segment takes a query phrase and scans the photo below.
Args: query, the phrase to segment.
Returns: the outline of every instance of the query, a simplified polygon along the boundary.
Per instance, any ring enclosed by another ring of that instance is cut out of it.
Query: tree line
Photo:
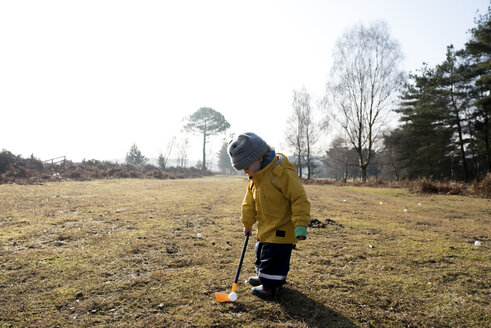
[[[490,8],[487,13],[476,18],[475,27],[470,30],[470,38],[463,49],[456,50],[452,45],[448,45],[445,61],[433,67],[423,63],[421,68],[407,76],[399,68],[402,57],[399,44],[389,36],[387,24],[379,22],[366,27],[362,25],[355,26],[338,39],[333,56],[333,66],[326,87],[326,94],[320,105],[331,126],[338,126],[341,132],[334,136],[329,148],[315,160],[308,159],[309,139],[306,127],[292,139],[291,145],[298,157],[296,164],[307,168],[310,177],[310,169],[317,169],[316,175],[340,179],[359,178],[364,181],[369,177],[384,178],[392,180],[426,178],[441,180],[480,180],[491,172],[490,128],[491,38]],[[398,114],[399,126],[389,128],[393,114]],[[317,130],[326,128],[325,121]],[[300,138],[303,142],[304,147],[298,147]],[[303,118],[291,122],[310,121]],[[306,110],[302,117],[307,118],[309,114]],[[301,99],[309,99],[307,93]],[[307,110],[309,104],[301,106]]]
[[[491,33],[490,8],[487,13],[477,17],[468,41],[463,49],[457,50],[451,45],[447,46],[446,60],[432,68],[424,62],[421,68],[407,75],[401,68],[403,56],[399,43],[391,37],[386,23],[378,22],[365,26],[360,24],[349,29],[337,40],[333,55],[333,63],[322,99],[315,101],[305,87],[292,92],[292,106],[285,130],[286,146],[301,178],[325,177],[339,179],[359,178],[364,181],[369,177],[383,178],[392,180],[426,178],[441,180],[449,179],[467,181],[474,179],[481,179],[491,172],[490,127]],[[206,146],[210,137],[227,131],[230,125],[222,114],[209,107],[202,107],[186,119],[184,131],[202,135],[202,160],[198,163],[202,170],[208,169]],[[219,170],[230,175],[236,172],[231,166],[227,151],[228,140],[224,141],[217,155]],[[130,163],[147,161],[134,144],[126,159]],[[168,145],[166,153],[159,156],[159,166],[165,167],[170,153],[175,143],[175,138]],[[181,143],[181,166],[186,164],[188,141]],[[319,142],[329,134],[332,140],[326,150]]]
[[[211,162],[207,160],[206,146],[210,137],[222,133],[229,129],[230,124],[221,113],[209,107],[202,107],[185,119],[185,124],[183,130],[190,133],[194,133],[202,136],[202,160],[198,161],[197,167],[204,171],[208,169],[207,164]],[[145,157],[139,149],[134,143],[126,155],[125,161],[130,164],[139,165],[148,163],[149,159]],[[188,155],[187,150],[189,147],[189,140],[186,138],[177,144],[177,167],[186,167]],[[168,144],[165,152],[159,154],[158,161],[158,166],[162,169],[166,168],[172,151],[176,143],[176,136]],[[223,164],[220,160],[219,166]],[[231,167],[230,160],[228,165]]]
[[[482,178],[491,171],[490,129],[491,41],[491,24],[488,14],[477,19],[477,26],[471,30],[471,37],[462,50],[456,50],[452,45],[448,46],[445,61],[435,67],[423,66],[418,72],[411,74],[401,99],[401,104],[398,111],[401,115],[402,126],[389,134],[387,140],[391,142],[405,175],[409,178],[429,176],[441,179],[450,179],[467,181]]]

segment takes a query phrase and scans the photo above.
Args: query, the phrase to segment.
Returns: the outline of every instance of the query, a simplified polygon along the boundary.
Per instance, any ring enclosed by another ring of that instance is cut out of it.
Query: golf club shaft
[[[237,284],[238,282],[239,276],[241,269],[245,253],[249,238],[249,234],[247,234],[245,239],[243,247],[242,252],[240,259],[238,268],[236,274],[234,282],[234,284]]]

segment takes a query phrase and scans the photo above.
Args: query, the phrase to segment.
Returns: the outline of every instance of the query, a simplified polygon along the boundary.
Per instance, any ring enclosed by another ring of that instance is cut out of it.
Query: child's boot
[[[258,285],[260,286],[253,287],[251,290],[252,294],[253,294],[257,296],[269,298],[269,297],[273,297],[276,295],[278,288],[271,289],[267,288],[262,285]]]
[[[255,277],[249,277],[247,281],[249,284],[255,287],[261,285],[261,284],[260,280],[258,276],[253,276]]]

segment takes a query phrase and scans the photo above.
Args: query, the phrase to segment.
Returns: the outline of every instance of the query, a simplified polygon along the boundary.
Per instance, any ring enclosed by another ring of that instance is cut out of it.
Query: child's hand
[[[247,236],[247,235],[252,236],[252,228],[245,228],[244,226],[244,235]]]

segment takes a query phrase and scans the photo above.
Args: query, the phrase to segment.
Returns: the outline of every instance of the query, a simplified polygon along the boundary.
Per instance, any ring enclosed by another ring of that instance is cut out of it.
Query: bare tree
[[[304,119],[304,115],[303,114],[305,106],[310,106],[310,95],[306,94],[300,95],[298,91],[294,90],[293,93],[293,100],[292,104],[293,110],[291,117],[288,119],[286,136],[288,144],[293,150],[294,148],[295,164],[296,164],[299,177],[302,178],[303,172],[302,170],[303,166],[303,159],[305,144]]]
[[[206,154],[207,160],[206,166],[209,171],[213,170],[214,161],[215,155],[215,153],[212,147],[210,145],[207,150],[207,156]]]
[[[167,166],[168,161],[173,147],[175,143],[176,137],[174,136],[169,142],[168,140],[166,151],[165,153],[160,153],[158,158],[158,162],[159,166],[161,169],[165,169]]]
[[[187,154],[189,146],[189,139],[187,138],[182,139],[177,145],[177,166],[180,167],[186,167],[187,163],[187,159],[188,155]]]
[[[333,56],[333,63],[327,88],[327,102],[333,110],[332,114],[346,133],[349,140],[358,154],[361,176],[364,182],[367,177],[367,167],[370,162],[381,137],[381,129],[397,98],[398,92],[404,80],[404,74],[398,69],[403,57],[399,43],[390,37],[386,23],[379,22],[366,27],[360,24],[349,30],[338,39]]]
[[[288,122],[287,139],[289,146],[293,148],[295,153],[297,167],[299,176],[302,177],[302,169],[305,163],[307,169],[307,179],[310,179],[313,173],[313,169],[314,165],[313,160],[313,147],[318,142],[320,134],[321,126],[314,121],[313,112],[311,104],[311,96],[304,87],[300,90],[294,90],[293,93],[293,103],[292,101],[293,112]]]
[[[310,179],[312,177],[315,165],[313,161],[314,151],[315,144],[319,141],[320,136],[320,132],[323,127],[328,127],[326,126],[322,125],[326,123],[315,123],[314,116],[312,108],[309,101],[308,106],[305,106],[304,117],[303,122],[304,120],[305,146],[305,156],[308,172],[307,179]],[[304,89],[299,92],[306,95],[304,96],[310,100],[310,96],[305,89]]]

